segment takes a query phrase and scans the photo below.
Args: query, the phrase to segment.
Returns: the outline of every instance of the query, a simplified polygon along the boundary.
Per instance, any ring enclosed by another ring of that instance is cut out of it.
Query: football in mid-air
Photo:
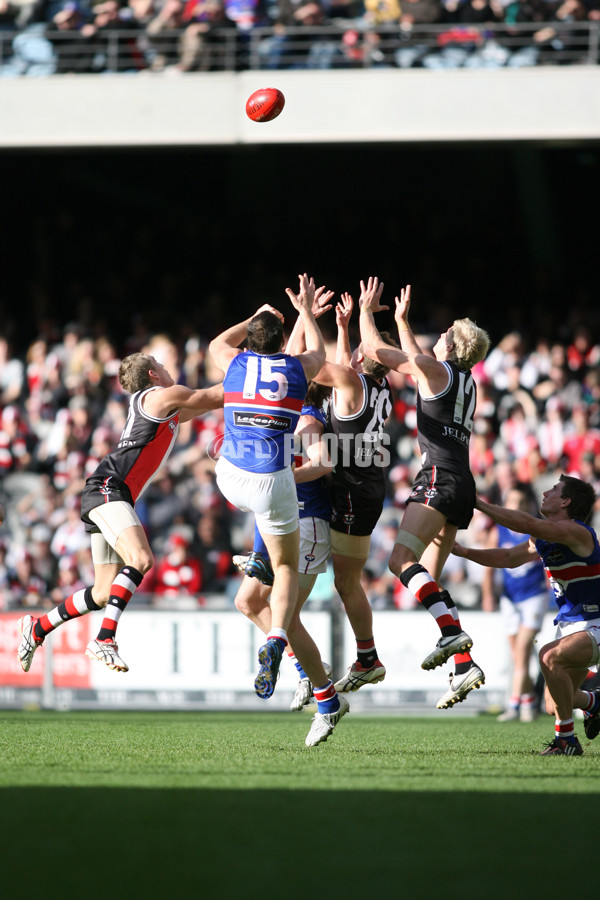
[[[282,92],[276,88],[263,88],[253,92],[246,102],[246,112],[249,118],[256,122],[265,122],[273,120],[280,114],[284,107],[285,103],[285,98]]]

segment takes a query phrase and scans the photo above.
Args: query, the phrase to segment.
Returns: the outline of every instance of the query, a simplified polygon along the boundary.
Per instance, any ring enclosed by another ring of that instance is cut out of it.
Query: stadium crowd
[[[440,68],[522,66],[550,63],[595,62],[593,46],[600,16],[600,0],[295,0],[98,0],[0,0],[0,77],[35,76],[70,73],[165,71],[172,73],[229,69],[348,68],[367,66]]]
[[[122,356],[140,349],[164,363],[179,381],[195,389],[221,380],[206,349],[211,335],[172,335],[148,333],[142,319],[121,347],[107,336],[97,337],[79,321],[59,329],[50,322],[23,353],[14,352],[7,337],[0,337],[0,499],[8,513],[0,532],[0,610],[52,607],[94,578],[88,538],[80,518],[80,494],[87,476],[119,439],[126,421],[129,399],[118,384],[117,373]],[[505,335],[473,371],[479,388],[471,450],[471,465],[480,493],[498,504],[515,483],[526,487],[534,504],[561,472],[581,477],[600,489],[600,346],[588,327],[575,324],[564,340],[539,339],[536,343],[514,331]],[[240,579],[231,557],[252,548],[254,519],[228,505],[217,488],[213,467],[223,423],[222,409],[182,424],[177,444],[165,467],[136,505],[157,561],[136,595],[136,602],[179,608],[231,604]],[[363,583],[374,608],[411,608],[414,600],[387,568],[396,530],[420,460],[416,443],[415,388],[407,377],[391,372],[395,406],[387,427],[391,460],[385,509],[375,532]],[[459,606],[480,607],[483,567],[451,556],[445,573]],[[470,546],[483,546],[492,523],[477,511],[463,542]],[[337,602],[324,575],[324,587],[311,602]]]

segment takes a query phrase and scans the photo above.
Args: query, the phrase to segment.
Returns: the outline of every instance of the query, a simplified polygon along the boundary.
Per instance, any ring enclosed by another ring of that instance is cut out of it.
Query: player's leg
[[[105,601],[106,587],[94,587],[94,597],[99,596],[106,608],[100,629],[95,639],[90,642],[86,650],[87,655],[118,671],[128,671],[128,666],[119,655],[116,640],[116,632],[120,618],[143,578],[153,565],[153,558],[145,532],[133,507],[124,501],[115,501],[92,509],[88,514],[89,518],[101,531],[108,549],[105,557],[100,556],[102,548],[98,547],[94,562],[97,566],[122,563],[108,588],[108,600]]]
[[[265,634],[268,634],[271,626],[271,611],[269,603],[270,589],[255,579],[246,575],[242,581],[235,597],[234,602],[237,609],[241,612]]]
[[[312,721],[311,727],[305,741],[306,746],[315,746],[327,740],[340,720],[349,710],[348,699],[338,694],[322,662],[319,649],[301,621],[300,612],[316,581],[316,575],[299,574],[299,591],[297,608],[290,625],[289,634],[296,655],[308,677],[312,689],[310,693],[317,700],[317,711]],[[292,709],[301,707],[292,705]]]
[[[446,515],[438,510],[420,503],[411,502],[407,505],[389,563],[390,570],[399,577],[404,585],[418,601],[435,619],[441,632],[441,637],[434,651],[426,657],[422,664],[423,669],[431,669],[441,665],[451,656],[469,650],[473,642],[457,623],[458,619],[456,608],[448,592],[442,592],[434,576],[420,561],[430,543],[436,539],[446,524]],[[444,532],[449,542],[449,529]],[[444,551],[438,549],[438,555]]]
[[[441,575],[456,538],[458,528],[447,521],[440,531],[427,546],[419,563],[433,578],[439,590],[439,599],[445,603],[447,610],[460,634],[466,636],[461,624],[458,610],[450,594],[441,583]],[[437,708],[450,708],[458,703],[463,702],[471,691],[485,683],[485,676],[480,666],[475,662],[468,648],[452,654],[454,662],[454,672],[449,675],[449,687],[436,704]],[[444,647],[444,653],[449,648]]]
[[[76,592],[51,610],[37,618],[30,615],[23,616],[18,623],[18,628],[21,634],[21,640],[18,647],[17,655],[23,671],[29,671],[35,652],[42,644],[47,635],[65,623],[93,611],[98,610],[105,606],[109,596],[107,592],[102,603],[103,592],[99,588],[107,579],[115,577],[121,565],[99,566],[95,564],[95,577],[94,586],[89,586]],[[92,556],[94,556],[94,547],[105,543],[101,534],[92,534]],[[108,569],[108,575],[104,570]]]
[[[541,755],[582,755],[583,751],[574,731],[573,711],[576,702],[581,702],[579,687],[586,675],[589,667],[598,661],[598,647],[592,636],[585,631],[566,635],[543,646],[539,653],[540,666],[545,679],[548,698],[547,709],[555,714],[555,738],[548,745]]]
[[[537,716],[535,691],[530,672],[531,653],[535,639],[539,629],[522,624],[519,629],[513,643],[513,675],[511,696],[518,696],[520,703],[520,720],[526,722],[532,722]]]
[[[269,555],[274,574],[274,579],[270,597],[271,621],[266,643],[258,651],[259,671],[255,681],[255,692],[263,699],[268,699],[273,693],[278,675],[282,655],[288,643],[287,631],[293,616],[298,598],[298,562],[299,530],[297,526],[294,531],[283,534],[274,534],[261,530]]]
[[[255,532],[252,552],[248,555],[233,555],[233,563],[246,575],[252,578],[256,578],[261,583],[268,586],[272,586],[273,582],[273,572],[266,545],[262,537],[258,528],[255,523]]]
[[[357,690],[364,685],[378,683],[385,678],[386,671],[378,656],[374,638],[372,609],[361,583],[361,575],[368,558],[370,543],[370,535],[350,535],[331,529],[332,558],[334,573],[334,583],[342,602],[355,637],[358,656],[335,686],[337,690],[344,693]]]

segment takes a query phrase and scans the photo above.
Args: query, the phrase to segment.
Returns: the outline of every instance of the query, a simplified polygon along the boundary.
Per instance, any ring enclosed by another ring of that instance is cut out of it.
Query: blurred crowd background
[[[255,69],[316,69],[370,67],[479,68],[518,67],[542,64],[597,64],[600,0],[98,0],[0,0],[0,77],[103,72],[184,72]]]
[[[154,334],[142,313],[135,318],[133,329],[118,340],[89,321],[72,321],[62,326],[49,319],[39,324],[39,334],[22,350],[6,336],[0,337],[0,498],[9,512],[0,533],[0,610],[51,607],[94,579],[88,540],[80,519],[80,494],[85,480],[103,456],[116,445],[125,422],[129,398],[119,387],[117,373],[121,357],[138,349],[153,354],[178,380],[194,388],[222,380],[205,350],[213,333]],[[600,342],[589,325],[567,323],[560,338],[537,337],[511,330],[495,342],[488,358],[473,371],[479,386],[470,461],[481,493],[501,504],[509,487],[517,483],[527,486],[534,510],[543,492],[563,472],[583,478],[600,488]],[[136,506],[156,556],[156,564],[136,595],[136,603],[182,608],[231,606],[240,577],[232,563],[232,554],[251,549],[253,521],[224,502],[215,484],[212,445],[222,430],[222,411],[215,411],[182,426],[174,454]],[[393,372],[394,411],[388,423],[391,456],[386,507],[373,536],[371,555],[363,578],[374,608],[409,609],[413,601],[386,569],[396,530],[419,461],[415,427],[415,391],[411,381]],[[444,573],[460,605],[475,609],[481,605],[482,568],[453,557]],[[484,546],[491,523],[477,512],[463,542]],[[311,603],[326,605],[337,602],[330,574],[320,576]],[[321,320],[331,356],[334,352],[335,324],[332,314]],[[423,345],[430,348],[439,333],[433,321],[420,332]]]

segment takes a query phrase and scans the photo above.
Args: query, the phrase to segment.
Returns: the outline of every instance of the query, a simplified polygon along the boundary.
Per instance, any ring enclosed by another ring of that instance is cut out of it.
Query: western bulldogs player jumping
[[[269,305],[262,306],[254,316],[230,328],[211,342],[209,350],[216,365],[225,372],[224,384],[225,434],[216,470],[217,484],[227,500],[239,509],[253,512],[261,535],[265,542],[274,572],[274,579],[271,594],[271,622],[266,642],[259,650],[259,671],[255,681],[255,691],[260,698],[267,699],[273,694],[283,651],[288,642],[287,631],[297,606],[298,594],[299,533],[296,488],[292,471],[293,449],[291,438],[298,422],[309,380],[320,369],[325,357],[324,343],[312,310],[315,294],[315,281],[304,274],[299,276],[299,294],[287,288],[286,293],[303,321],[307,350],[295,356],[284,354],[283,315]],[[249,348],[245,352],[237,348],[245,339]]]
[[[124,390],[131,393],[128,419],[117,448],[106,456],[87,480],[82,495],[82,518],[91,537],[92,558],[94,563],[94,585],[78,591],[57,607],[37,619],[28,614],[18,621],[22,637],[17,656],[24,671],[29,671],[35,652],[48,634],[61,624],[94,610],[106,608],[101,628],[96,638],[87,645],[86,655],[107,665],[110,669],[126,672],[128,667],[119,654],[115,637],[119,618],[142,580],[153,564],[152,552],[134,505],[171,452],[177,436],[180,422],[224,405],[222,384],[207,389],[193,390],[175,383],[166,368],[149,355],[136,353],[124,358],[119,369],[119,381]]]
[[[396,299],[395,315],[402,351],[385,344],[375,325],[373,313],[388,308],[379,304],[384,284],[370,277],[367,285],[362,284],[360,320],[366,351],[384,364],[414,378],[417,384],[417,430],[422,462],[406,507],[389,564],[391,570],[437,621],[442,634],[434,651],[425,658],[421,666],[427,670],[440,666],[455,654],[456,670],[450,677],[450,688],[437,703],[437,708],[446,708],[464,700],[470,691],[484,682],[485,675],[468,654],[473,641],[461,628],[457,609],[449,593],[438,584],[443,567],[455,541],[457,530],[466,528],[471,520],[476,498],[475,484],[469,465],[469,443],[476,401],[476,385],[469,370],[487,354],[490,342],[487,333],[468,319],[457,320],[438,340],[433,349],[434,357],[424,354],[409,327],[410,285]]]

